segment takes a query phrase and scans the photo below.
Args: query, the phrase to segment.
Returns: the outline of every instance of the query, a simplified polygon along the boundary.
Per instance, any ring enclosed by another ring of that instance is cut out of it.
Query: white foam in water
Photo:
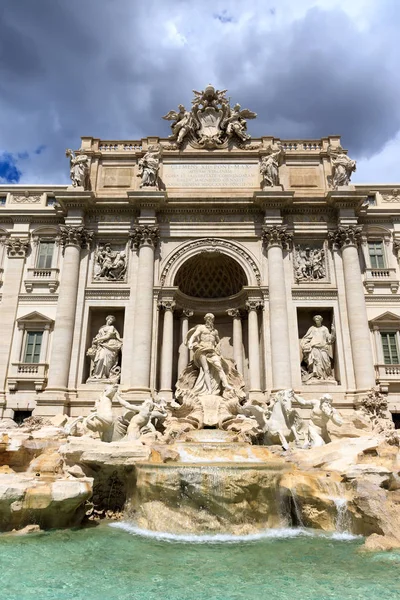
[[[282,539],[293,538],[301,536],[310,537],[321,537],[338,540],[347,541],[362,537],[346,533],[335,533],[331,534],[314,530],[309,530],[301,528],[281,528],[264,530],[254,534],[243,535],[221,534],[205,534],[201,535],[189,534],[174,534],[166,532],[158,532],[140,528],[130,523],[124,522],[110,523],[110,527],[121,529],[131,534],[160,540],[161,541],[191,543],[232,543],[256,541],[266,539]]]

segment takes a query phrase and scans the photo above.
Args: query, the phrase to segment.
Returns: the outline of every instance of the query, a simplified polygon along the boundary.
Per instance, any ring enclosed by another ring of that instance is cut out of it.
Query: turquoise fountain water
[[[276,530],[234,541],[230,536],[214,539],[189,536],[188,541],[173,535],[144,537],[104,524],[97,528],[73,531],[59,531],[22,537],[0,536],[0,571],[1,599],[8,600],[151,600],[291,600],[295,598],[306,600],[398,600],[400,588],[399,572],[400,553],[374,554],[357,553],[362,540],[344,536],[317,535],[297,530]]]

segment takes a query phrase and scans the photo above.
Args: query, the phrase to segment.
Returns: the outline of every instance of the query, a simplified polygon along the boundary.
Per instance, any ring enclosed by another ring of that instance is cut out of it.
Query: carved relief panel
[[[118,244],[112,244],[108,242],[99,242],[94,255],[93,278],[93,282],[126,282],[127,266],[127,259],[126,244],[122,243]]]
[[[328,268],[325,244],[316,242],[310,243],[301,242],[294,245],[293,258],[294,278],[297,283],[311,283],[326,282],[328,279]]]

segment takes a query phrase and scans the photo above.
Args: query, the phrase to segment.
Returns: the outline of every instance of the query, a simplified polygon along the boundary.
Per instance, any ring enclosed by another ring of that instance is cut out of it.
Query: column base
[[[150,388],[123,388],[119,390],[123,395],[124,399],[130,402],[136,403],[140,403],[149,398],[153,398],[155,393],[151,391]]]
[[[160,390],[157,395],[159,399],[163,398],[164,399],[167,401],[172,401],[173,397],[173,394],[172,390]]]

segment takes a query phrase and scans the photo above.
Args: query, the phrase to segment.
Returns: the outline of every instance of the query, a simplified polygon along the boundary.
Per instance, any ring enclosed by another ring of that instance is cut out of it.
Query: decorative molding
[[[83,226],[77,226],[59,225],[59,233],[57,237],[58,243],[62,246],[64,255],[66,246],[74,245],[83,248],[89,247],[92,241],[94,236],[94,232],[89,231]]]
[[[261,237],[264,245],[267,248],[274,246],[279,246],[284,249],[288,249],[291,247],[293,240],[293,233],[287,231],[287,225],[274,225],[270,226],[264,226]]]
[[[43,195],[42,193],[38,194],[33,194],[31,195],[29,191],[25,190],[24,192],[16,193],[12,193],[10,196],[10,204],[36,204],[41,202]]]
[[[140,249],[140,247],[146,244],[152,246],[156,248],[159,241],[160,234],[158,225],[136,225],[133,229],[129,234],[131,248]]]
[[[297,289],[292,289],[292,299],[307,300],[321,299],[325,300],[328,299],[330,300],[337,299],[338,295],[338,290],[326,290],[318,289],[314,290],[301,288],[301,289],[295,288]]]
[[[86,289],[85,294],[85,299],[93,299],[104,300],[102,299],[111,300],[124,300],[130,298],[130,289],[108,290],[110,289],[99,289]]]
[[[52,294],[48,293],[42,294],[37,294],[28,293],[24,294],[20,294],[18,297],[19,302],[23,303],[27,302],[28,303],[38,303],[47,302],[45,303],[51,302],[57,305],[58,299],[58,294]]]
[[[382,198],[383,202],[388,203],[400,203],[400,189],[394,188],[391,192],[391,194],[382,194]]]
[[[204,251],[217,252],[225,248],[231,250],[235,255],[239,254],[251,268],[256,279],[258,286],[261,286],[261,274],[254,260],[247,251],[230,241],[218,238],[203,238],[192,242],[181,247],[176,251],[172,255],[168,260],[163,269],[161,274],[160,281],[161,286],[164,286],[167,276],[171,269],[178,259],[196,249],[204,249]]]
[[[328,239],[333,246],[337,246],[341,249],[347,246],[358,246],[362,241],[362,235],[363,229],[361,226],[353,225],[349,225],[345,226],[339,226],[336,231],[332,231],[328,232]]]
[[[193,316],[194,312],[194,311],[190,309],[184,308],[182,311],[182,316],[189,318]]]
[[[367,303],[377,303],[377,304],[390,302],[388,303],[393,303],[399,304],[399,295],[395,294],[391,293],[393,294],[381,295],[377,295],[373,294],[364,296]]]
[[[30,249],[30,243],[28,238],[24,239],[18,238],[9,238],[5,241],[5,245],[7,249],[7,254],[9,258],[26,258],[27,254]]]

